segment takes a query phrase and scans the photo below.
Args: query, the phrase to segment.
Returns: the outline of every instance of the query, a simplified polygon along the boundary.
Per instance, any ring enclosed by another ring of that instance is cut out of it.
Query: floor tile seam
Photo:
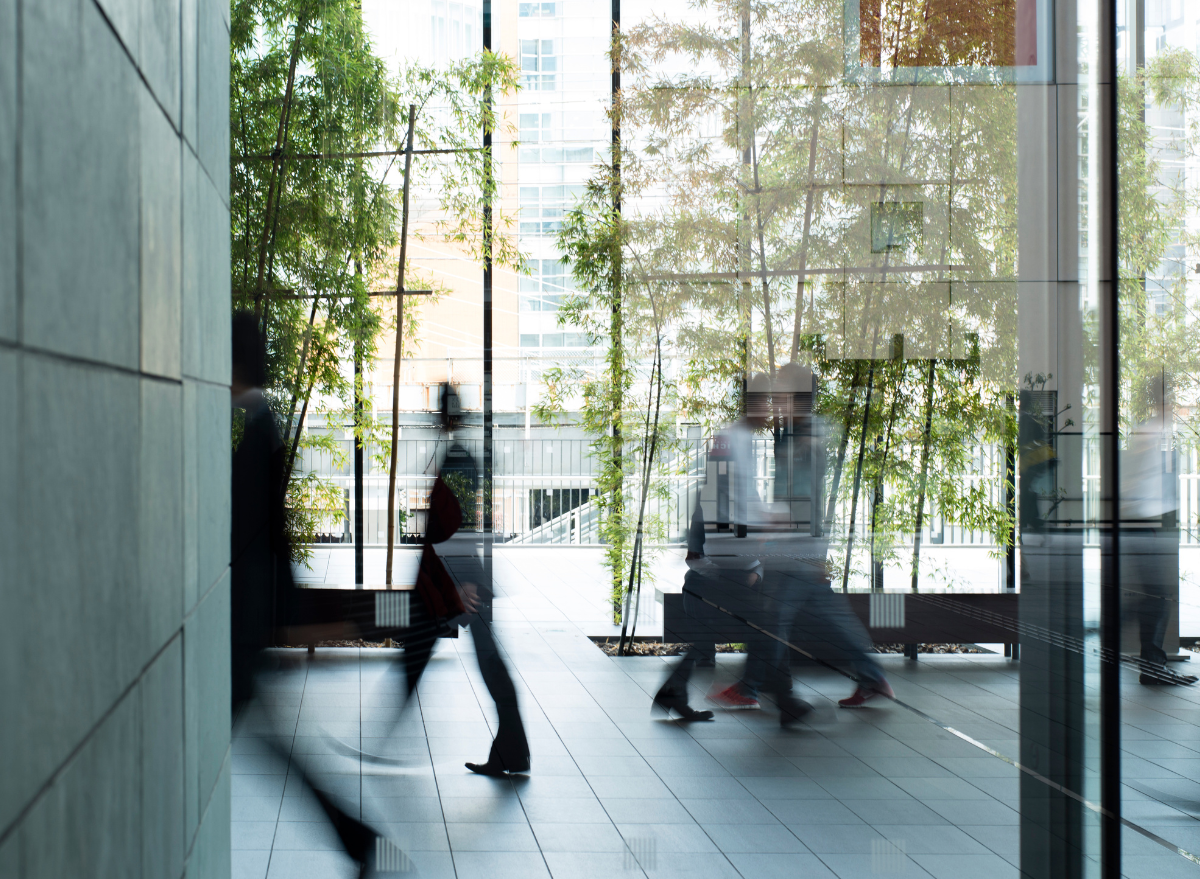
[[[275,827],[273,831],[271,847],[268,854],[266,871],[264,876],[269,876],[271,865],[275,852],[275,844],[278,834],[283,804],[287,796],[281,796],[279,808],[275,821]],[[293,731],[287,754],[289,774],[293,757],[292,751],[294,750],[299,721],[298,712],[297,716],[296,727]],[[302,707],[309,677],[310,667],[306,659],[304,671],[304,679],[301,689],[301,705]],[[286,794],[287,776],[285,777],[283,794]]]
[[[834,869],[833,865],[825,860],[825,856],[835,856],[839,854],[830,852],[822,853],[811,853],[835,876],[844,879],[843,874]],[[920,872],[916,875],[927,877],[927,879],[935,879],[931,873],[909,855],[902,852],[901,854],[908,859],[906,860]],[[873,831],[875,826],[867,824]]]
[[[359,783],[358,804],[359,820],[365,824],[366,818],[364,806],[365,794],[365,785],[363,761],[364,744],[362,732],[363,728],[363,673],[362,650],[356,647],[356,654],[358,674],[357,678],[358,704],[358,723],[357,744],[360,755],[358,759],[358,771]]]
[[[570,751],[558,730],[553,721],[549,721],[550,725],[559,741],[559,742],[567,751],[567,753],[573,763],[591,792],[596,801],[600,806],[615,831],[621,836],[624,846],[624,852],[631,852],[627,841],[621,833],[617,824],[610,813],[608,809],[600,798],[587,774],[579,766],[577,757]],[[580,680],[569,663],[565,663],[568,669],[571,670],[571,677],[582,687],[587,691],[586,683]],[[539,636],[543,642],[547,645],[557,658],[562,659],[561,655],[557,649],[546,641],[539,631]],[[608,709],[606,709],[601,706],[601,710],[611,723],[616,725],[616,721],[612,717]],[[618,728],[621,733],[621,738],[632,746],[632,743],[624,732]],[[662,778],[655,772],[655,776],[663,786],[670,790],[662,780]],[[636,861],[636,857],[634,857],[635,862],[638,863],[639,868],[642,872],[643,876],[645,875],[645,870],[640,863]],[[587,637],[581,632],[579,632],[577,625],[575,628],[577,633],[582,637]],[[678,799],[672,790],[671,794],[673,799],[678,803]],[[540,710],[542,707],[540,702],[535,695],[535,701],[539,706]],[[540,852],[542,850],[540,840],[538,844]],[[524,804],[522,801],[522,809],[524,813]],[[543,850],[543,860],[545,860],[545,853]],[[549,872],[549,866],[547,861],[547,869]],[[530,823],[531,831],[532,833],[532,823]],[[528,822],[528,816],[526,812],[526,818]],[[687,809],[680,804],[681,808]],[[615,664],[618,668],[619,668],[619,664]],[[535,838],[537,842],[536,834],[534,834]],[[649,768],[653,771],[653,767]],[[626,677],[629,677],[626,672]],[[688,812],[689,816],[692,813]],[[698,827],[700,825],[696,822]],[[643,762],[645,759],[643,756]]]
[[[450,843],[444,803],[437,772],[433,770],[432,776],[438,800],[439,811],[441,812],[443,834],[445,835],[447,847],[451,852],[451,863],[457,879],[457,865],[454,860],[453,851],[450,847]],[[424,707],[421,701],[419,689],[414,689],[410,697],[417,700],[416,708],[420,713],[422,728],[426,736],[426,747],[428,752],[428,733],[424,716]],[[431,766],[432,764],[432,755],[430,754]]]
[[[1014,701],[1007,696],[990,689],[973,677],[966,677],[964,672],[944,670],[938,670],[935,674],[942,674],[952,678],[967,692],[978,694],[982,693],[1007,702]],[[905,683],[928,690],[933,682],[925,683],[919,683],[923,675],[903,676]],[[1020,679],[1013,677],[1014,682]]]
[[[520,806],[522,813],[525,819],[525,824],[534,840],[548,875],[550,874],[550,868],[549,864],[546,860],[545,853],[542,849],[541,844],[533,830],[531,821],[524,802],[518,795],[516,798]],[[499,641],[496,641],[497,648],[503,658],[508,659],[506,664],[510,670],[510,674],[517,674],[519,678],[520,675],[512,661],[508,658],[503,646]],[[483,714],[488,724],[489,730],[491,730],[491,724],[478,691],[472,682],[472,692],[475,697],[478,706]],[[446,826],[447,844],[451,846],[452,858],[454,853],[453,844],[449,841],[448,824],[445,820],[444,805],[443,807],[443,822]],[[457,643],[454,649],[459,658],[462,663],[462,656]],[[541,706],[535,696],[535,701],[541,711]],[[439,787],[439,803],[441,803],[440,785]],[[497,731],[492,731],[493,737]],[[435,771],[435,785],[437,773]],[[428,742],[428,731],[426,731],[427,739]],[[531,767],[532,765],[532,754],[531,756]],[[455,867],[456,871],[457,876],[457,867]]]
[[[982,750],[1045,783],[1057,787],[1061,791],[1070,795],[1092,809],[1098,808],[1070,790],[1059,787],[1052,782],[1043,778],[1033,770],[1004,755],[981,740],[976,740],[947,726],[940,721],[928,715],[916,708],[897,699],[898,704],[919,715],[923,716],[933,724],[939,726]],[[1118,816],[1122,825],[1138,833],[1189,861],[1200,864],[1200,857],[1187,851],[1162,837],[1155,834],[1139,824],[1123,817]]]
[[[698,821],[681,801],[680,797],[674,792],[666,782],[661,774],[647,761],[645,757],[640,757],[646,764],[650,769],[654,776],[659,782],[665,788],[670,792],[672,798],[684,811],[688,816],[692,818],[693,823],[709,840],[730,866],[739,876],[743,876],[742,872],[738,870],[729,857],[728,853],[724,852],[711,835],[699,821]],[[611,822],[612,817],[609,813],[608,808],[601,801],[601,808],[604,809],[606,815],[608,815]],[[627,734],[622,731],[622,737],[627,741],[629,741]],[[611,716],[607,710],[605,710],[605,714],[612,720]],[[698,741],[689,735],[687,737],[693,741]],[[753,794],[747,789],[747,793],[753,796]],[[681,733],[686,734],[685,731],[681,730]],[[613,820],[614,826],[617,823]],[[738,779],[739,784],[742,782]],[[733,776],[731,777],[737,778],[737,776]],[[705,750],[707,754],[708,753],[706,748]],[[589,781],[589,787],[591,786]],[[790,829],[789,827],[789,832],[791,832]],[[629,743],[632,745],[632,742]],[[596,798],[599,800],[599,797]],[[640,861],[639,864],[640,867]]]
[[[956,775],[956,777],[965,782],[986,795],[990,799],[1000,803],[1010,808],[1013,807],[974,782]],[[982,781],[985,779],[981,778],[976,781]],[[931,797],[928,799],[935,799]],[[1019,781],[1019,776],[1017,780]]]

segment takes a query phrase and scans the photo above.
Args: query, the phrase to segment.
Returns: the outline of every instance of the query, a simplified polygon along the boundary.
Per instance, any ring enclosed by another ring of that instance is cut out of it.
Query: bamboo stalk
[[[805,214],[799,260],[799,276],[797,282],[797,292],[791,358],[792,362],[796,360],[798,353],[803,305],[803,293],[807,271],[807,256],[815,190],[815,171],[816,151],[820,118],[823,108],[818,90],[817,95],[817,107],[814,117],[810,145],[808,174],[809,178],[809,185],[806,199]]]
[[[775,353],[770,303],[770,298],[765,255],[765,241],[761,203],[761,189],[759,179],[759,165],[756,147],[755,135],[751,131],[751,158],[753,173],[754,185],[756,192],[756,221],[760,255],[760,264],[762,272],[761,278],[768,348],[768,359],[770,375],[775,376]],[[791,359],[795,361],[795,354]]]
[[[278,188],[292,102],[294,94],[295,75],[300,49],[300,42],[307,23],[307,18],[302,16],[297,21],[296,30],[289,62],[289,70],[275,145],[271,155],[274,159],[268,185],[267,201],[265,206],[263,230],[260,241],[255,294],[256,316],[261,319],[264,275],[266,265],[268,241],[274,225],[272,221],[279,198]]]
[[[863,418],[862,432],[858,454],[855,478],[853,487],[846,554],[842,582],[842,592],[846,593],[848,589],[848,578],[854,542],[856,513],[865,451],[865,443],[868,430],[870,409],[872,396],[874,371],[873,361],[869,371]]]
[[[876,476],[874,494],[872,501],[870,548],[872,564],[872,590],[874,590],[877,567],[875,556],[875,545],[876,541],[878,509],[883,499],[884,475],[886,464],[890,451],[890,445],[896,417],[896,412],[906,373],[906,363],[902,360],[900,373],[889,414],[885,437],[883,453]],[[881,582],[882,580],[882,571],[881,566],[878,571]]]
[[[835,466],[834,473],[825,516],[825,533],[828,534],[832,526],[844,463],[846,451],[847,451],[854,406],[857,394],[857,385],[861,371],[861,364],[856,363],[850,390],[850,398],[847,404],[846,415],[843,421],[842,434]]]
[[[395,491],[398,443],[398,398],[403,336],[403,307],[407,238],[409,222],[409,200],[411,177],[411,167],[416,110],[415,104],[410,104],[406,144],[402,207],[402,229],[396,294],[397,302],[397,320],[395,354],[394,359],[388,502],[387,550],[386,559],[385,584],[392,585],[393,577],[394,542],[396,521],[395,506]]]
[[[929,455],[930,451],[936,360],[931,359],[926,386],[925,421],[921,458],[921,473],[916,512],[911,583],[911,592],[918,593],[918,587],[920,552],[927,484]]]

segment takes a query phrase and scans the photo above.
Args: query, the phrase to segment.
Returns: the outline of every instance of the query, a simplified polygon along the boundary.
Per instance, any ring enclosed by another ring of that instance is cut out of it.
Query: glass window
[[[522,2],[518,4],[519,17],[523,18],[532,17],[553,17],[556,13],[556,2]]]
[[[536,91],[554,90],[556,86],[557,57],[555,51],[554,39],[522,39],[520,42],[522,81],[524,88]]]

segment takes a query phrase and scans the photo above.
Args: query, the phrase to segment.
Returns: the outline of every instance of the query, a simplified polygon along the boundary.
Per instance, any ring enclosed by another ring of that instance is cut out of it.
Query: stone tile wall
[[[229,435],[228,0],[0,0],[0,700],[0,879],[77,876],[146,879],[229,876]]]

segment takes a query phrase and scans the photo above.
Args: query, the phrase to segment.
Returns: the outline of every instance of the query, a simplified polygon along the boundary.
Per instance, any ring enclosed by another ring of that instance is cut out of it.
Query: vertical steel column
[[[613,153],[613,164],[615,176],[619,179],[620,173],[619,147],[620,137],[620,126],[619,117],[616,111],[618,98],[621,86],[621,79],[619,59],[619,54],[612,65],[610,87],[610,106],[614,110],[611,120],[611,142]],[[611,7],[613,47],[620,35],[620,25],[621,11],[620,0],[611,0]],[[614,206],[619,213],[620,207],[619,195]]]
[[[1094,171],[1098,176],[1096,213],[1099,219],[1096,246],[1098,251],[1100,412],[1102,501],[1108,503],[1102,520],[1100,638],[1101,642],[1100,699],[1101,873],[1105,879],[1118,879],[1121,875],[1121,781],[1119,657],[1120,653],[1120,524],[1119,409],[1120,405],[1119,272],[1118,229],[1119,215],[1117,0],[1097,0],[1097,74],[1093,84],[1099,93],[1091,97],[1098,102],[1097,122],[1098,162]]]
[[[490,593],[494,595],[492,575],[493,484],[493,262],[491,249],[493,240],[492,194],[486,194],[483,216],[484,257],[482,319],[483,374],[482,381],[482,445],[483,471],[481,485],[483,493],[483,517],[482,526],[483,560],[485,584]],[[483,0],[483,52],[492,50],[492,0]],[[485,128],[482,143],[488,183],[493,183],[494,162],[492,152],[493,140],[491,131]],[[483,99],[490,105],[494,97],[489,86]],[[490,612],[491,601],[486,604]]]
[[[364,583],[364,452],[359,432],[362,424],[363,414],[362,385],[363,379],[361,342],[355,341],[354,368],[355,393],[354,406],[354,501],[355,583],[360,586]]]

